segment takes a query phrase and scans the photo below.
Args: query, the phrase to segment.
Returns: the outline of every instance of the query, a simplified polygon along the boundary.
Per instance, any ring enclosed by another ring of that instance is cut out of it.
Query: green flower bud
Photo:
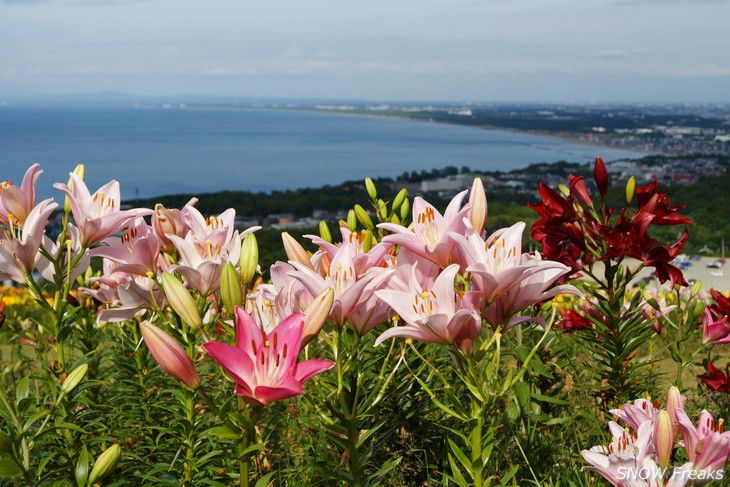
[[[240,278],[243,283],[248,284],[253,280],[258,266],[259,254],[259,250],[256,237],[253,233],[249,233],[244,238],[239,259]],[[233,312],[233,308],[229,311]]]
[[[558,190],[564,195],[562,196],[569,197],[570,195],[570,189],[564,185],[560,184],[559,186],[558,184]]]
[[[202,320],[197,306],[193,298],[181,281],[168,272],[162,273],[162,283],[163,291],[170,305],[183,321],[196,330],[202,326]]]
[[[319,232],[322,239],[327,242],[332,243],[332,238],[331,233],[327,224],[323,219],[319,224]]]
[[[627,183],[626,188],[626,201],[627,205],[630,205],[632,201],[635,194],[636,186],[636,180],[634,176],[631,176]]]
[[[113,444],[98,457],[90,474],[88,480],[88,484],[93,484],[107,476],[115,469],[121,454],[121,447],[117,444]]]
[[[235,306],[241,306],[242,302],[242,293],[240,277],[233,264],[228,262],[222,266],[220,282],[220,296],[227,311],[232,314]]]
[[[377,191],[374,183],[371,178],[367,177],[366,179],[365,177],[365,185],[367,192],[369,196],[373,200],[377,198]]]
[[[399,192],[394,199],[392,205],[392,209],[393,211],[397,211],[403,203],[407,197],[408,193],[407,189],[403,187]]]
[[[75,368],[66,378],[61,387],[61,392],[66,395],[68,395],[83,379],[87,373],[88,369],[88,364],[84,363]]]
[[[369,215],[361,205],[357,204],[354,207],[355,214],[359,222],[367,229],[372,230],[375,228],[373,223]]]
[[[356,230],[357,224],[357,218],[354,210],[349,210],[347,216],[347,228],[352,232]]]
[[[400,208],[400,216],[402,221],[404,221],[407,219],[410,212],[410,203],[408,199],[406,198],[403,202]]]

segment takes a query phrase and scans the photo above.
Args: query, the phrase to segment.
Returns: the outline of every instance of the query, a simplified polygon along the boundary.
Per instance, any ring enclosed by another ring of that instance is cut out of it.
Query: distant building
[[[471,185],[473,179],[472,175],[460,174],[458,175],[449,176],[432,180],[424,180],[421,184],[421,191],[425,192],[442,191],[455,191],[467,188]]]

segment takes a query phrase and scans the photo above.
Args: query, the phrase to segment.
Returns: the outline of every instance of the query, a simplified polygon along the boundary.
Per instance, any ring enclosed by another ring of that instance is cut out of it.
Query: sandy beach
[[[706,266],[716,260],[718,257],[703,257],[699,260],[688,261],[692,264],[682,271],[688,281],[701,281],[703,290],[707,291],[712,288],[724,291],[730,291],[730,262],[723,265],[719,268],[710,268]],[[650,268],[643,270],[639,277],[639,279],[653,275],[653,270]],[[654,286],[657,281],[652,281],[649,286]]]

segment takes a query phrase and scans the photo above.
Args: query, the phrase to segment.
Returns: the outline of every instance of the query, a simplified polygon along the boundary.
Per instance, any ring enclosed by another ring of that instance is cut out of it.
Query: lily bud
[[[170,273],[166,272],[162,274],[162,283],[163,291],[170,305],[183,321],[196,330],[202,326],[202,320],[197,306],[192,296],[182,283]]]
[[[661,411],[655,420],[653,437],[655,450],[657,455],[658,462],[660,467],[666,467],[669,465],[674,445],[674,434],[672,426],[672,421],[667,411]]]
[[[365,177],[365,184],[366,190],[369,196],[374,201],[377,197],[377,191],[374,183],[371,178],[367,177],[366,179]]]
[[[355,230],[357,226],[357,218],[355,213],[354,210],[349,210],[348,212],[346,221],[347,227],[351,232],[355,231]]]
[[[570,196],[570,192],[569,188],[562,184],[559,184],[558,186],[558,190],[564,195],[562,196],[568,197]]]
[[[303,347],[313,340],[317,336],[324,325],[330,313],[334,299],[334,291],[330,288],[326,288],[311,302],[304,312],[304,325],[301,346]]]
[[[321,238],[325,241],[329,243],[332,243],[332,238],[331,233],[327,224],[323,219],[319,224],[319,231]]]
[[[244,237],[239,260],[239,269],[241,281],[246,284],[249,284],[255,276],[259,259],[259,250],[257,242],[257,239],[253,233],[249,233]],[[233,307],[229,310],[233,313]],[[240,301],[236,304],[240,306]]]
[[[149,350],[157,362],[163,370],[180,381],[184,384],[193,389],[199,389],[201,381],[199,375],[192,361],[179,343],[164,331],[147,321],[143,321],[140,325],[141,334]]]
[[[626,201],[627,205],[630,205],[632,201],[635,194],[636,188],[636,180],[634,176],[631,176],[628,181],[626,187]]]
[[[702,288],[702,281],[696,281],[693,285],[691,289],[691,295],[694,296],[698,295]]]
[[[406,188],[402,188],[399,192],[394,199],[392,205],[392,209],[394,212],[398,210],[405,200],[407,198],[408,192]]]
[[[77,175],[82,181],[84,178],[85,172],[85,168],[84,164],[78,164],[73,171],[73,174]],[[70,200],[67,195],[64,200],[64,213],[71,213],[71,204]],[[73,180],[71,177],[67,183],[67,187],[71,190],[73,186]]]
[[[106,449],[97,459],[88,479],[88,484],[92,485],[98,481],[101,480],[108,475],[115,469],[121,454],[121,449],[118,444],[114,444]]]
[[[403,202],[401,207],[400,208],[400,214],[401,220],[405,221],[407,219],[410,212],[410,201],[406,198]]]
[[[354,207],[354,211],[357,218],[360,223],[367,229],[372,230],[375,228],[373,223],[370,217],[364,208],[361,205],[357,204]]]
[[[362,246],[363,252],[367,253],[368,252],[370,251],[373,245],[373,240],[374,238],[370,230],[365,230],[364,233],[364,237]]]
[[[675,433],[679,433],[679,425],[676,414],[676,409],[683,409],[684,399],[680,391],[676,386],[672,386],[667,393],[665,410],[666,410],[670,417],[673,428]]]
[[[243,297],[242,296],[241,281],[238,273],[232,263],[228,262],[222,266],[220,281],[220,296],[227,311],[232,314],[234,311],[235,306],[241,306]]]
[[[594,169],[594,177],[596,184],[602,199],[606,199],[608,188],[609,182],[609,178],[607,170],[605,165],[601,157],[597,157],[595,162]]]
[[[471,208],[467,213],[467,218],[469,219],[477,234],[480,235],[484,228],[487,217],[487,210],[488,212],[486,195],[482,181],[480,178],[475,178],[469,194],[469,203]]]
[[[88,364],[84,363],[73,370],[66,378],[61,387],[61,391],[63,394],[68,395],[83,379],[87,373],[88,369]]]
[[[282,239],[288,260],[293,262],[297,262],[311,269],[312,269],[312,265],[309,256],[303,247],[287,232],[282,232]]]

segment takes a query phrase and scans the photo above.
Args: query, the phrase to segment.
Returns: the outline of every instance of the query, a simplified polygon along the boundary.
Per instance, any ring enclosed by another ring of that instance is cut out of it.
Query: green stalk
[[[472,405],[472,411],[474,424],[470,435],[472,459],[471,472],[474,487],[484,487],[482,475],[483,471],[482,456],[482,430],[483,426],[482,415],[482,405],[473,395],[471,399]]]

